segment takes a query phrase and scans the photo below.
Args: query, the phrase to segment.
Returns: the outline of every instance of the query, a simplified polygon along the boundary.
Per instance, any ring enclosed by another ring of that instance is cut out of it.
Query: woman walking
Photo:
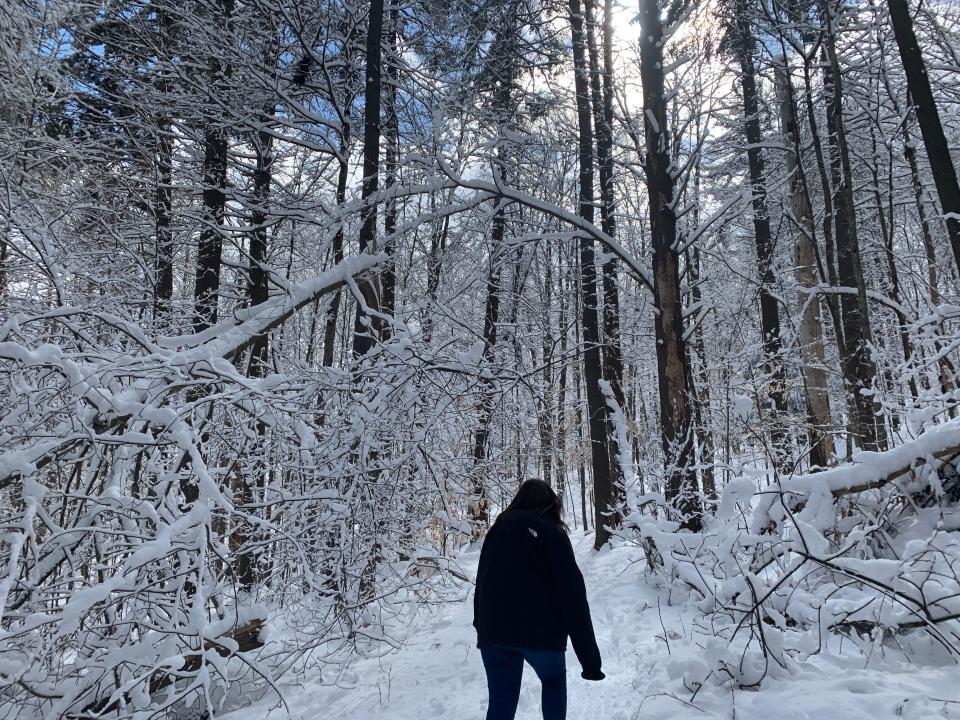
[[[565,659],[566,640],[569,635],[582,669],[581,678],[602,681],[601,660],[592,625],[583,577],[577,565],[562,517],[562,504],[548,483],[538,480],[525,481],[508,507],[500,514],[488,533],[481,549],[474,601],[474,624],[488,683],[489,701],[486,720],[513,720],[518,705],[524,660],[531,665],[542,683],[542,711],[544,720],[564,720],[566,715],[566,678]]]

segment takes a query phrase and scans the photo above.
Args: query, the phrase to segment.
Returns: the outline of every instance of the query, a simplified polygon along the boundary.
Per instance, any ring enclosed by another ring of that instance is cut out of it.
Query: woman
[[[544,720],[564,720],[566,712],[566,674],[564,658],[568,634],[582,668],[582,678],[602,681],[601,660],[592,625],[583,578],[577,566],[562,514],[562,503],[547,483],[539,480],[525,481],[506,510],[501,513],[487,535],[481,551],[474,600],[474,624],[488,681],[489,701],[486,720],[513,720],[518,704],[524,660],[531,665],[542,682],[542,711]]]

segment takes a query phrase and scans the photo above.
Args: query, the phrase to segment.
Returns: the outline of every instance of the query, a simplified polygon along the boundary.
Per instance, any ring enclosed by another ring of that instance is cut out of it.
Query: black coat
[[[593,630],[583,577],[577,565],[570,541],[563,529],[548,519],[526,511],[509,511],[501,514],[488,533],[481,549],[474,599],[474,624],[478,634],[477,647],[506,646],[545,650],[565,650],[568,634],[584,671],[588,673],[600,672],[601,659]]]

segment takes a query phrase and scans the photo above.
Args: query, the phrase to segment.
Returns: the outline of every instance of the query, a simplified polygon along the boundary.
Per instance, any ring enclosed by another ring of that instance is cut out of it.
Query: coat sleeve
[[[473,601],[474,618],[472,623],[475,628],[479,630],[478,620],[480,611],[479,598],[482,585],[484,580],[485,568],[485,555],[484,551],[486,547],[486,543],[484,541],[478,563],[478,568],[475,583]]]
[[[547,554],[551,574],[556,581],[561,609],[574,650],[584,671],[590,673],[600,672],[601,666],[601,658],[592,623],[583,576],[577,565],[570,540],[562,530],[557,530],[550,533],[551,542]]]

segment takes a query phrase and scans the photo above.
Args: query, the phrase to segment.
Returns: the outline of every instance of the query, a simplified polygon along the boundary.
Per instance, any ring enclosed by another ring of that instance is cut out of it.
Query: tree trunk
[[[596,134],[597,163],[599,174],[601,228],[609,237],[615,237],[616,233],[612,143],[613,123],[612,9],[610,0],[604,1],[603,46],[603,64],[601,68],[595,36],[594,0],[584,0],[586,36],[588,42],[592,104]],[[602,263],[603,318],[602,375],[609,384],[614,400],[625,413],[625,401],[623,389],[623,367],[619,321],[620,316],[617,262],[611,257]],[[597,506],[609,508],[607,523],[612,527],[620,526],[621,508],[625,500],[625,471],[619,458],[629,455],[629,448],[619,448],[618,435],[612,425],[612,413],[608,409],[607,439],[610,474],[610,485],[600,489],[606,494],[595,496]]]
[[[882,417],[875,417],[874,381],[878,373],[869,346],[872,340],[865,285],[862,269],[853,192],[853,181],[842,108],[842,79],[835,47],[835,38],[829,8],[824,15],[826,24],[825,49],[828,61],[824,68],[824,84],[827,101],[828,138],[831,149],[831,161],[834,168],[835,224],[838,279],[842,286],[856,289],[856,295],[841,294],[839,299],[846,357],[842,358],[843,371],[847,392],[852,398],[855,416],[851,418],[851,430],[863,450],[879,450],[886,447],[886,433]]]
[[[388,34],[388,46],[390,54],[385,65],[385,73],[387,80],[386,94],[387,110],[385,126],[386,131],[385,154],[385,189],[389,191],[396,185],[397,180],[399,145],[399,124],[396,97],[396,89],[399,78],[397,59],[397,40],[399,29],[399,11],[395,5],[390,9],[390,20]],[[384,250],[391,258],[382,274],[382,308],[384,313],[391,316],[395,314],[396,296],[396,269],[395,254],[398,205],[396,198],[390,198],[385,201],[384,216]],[[384,340],[389,338],[391,329],[388,325],[384,325],[382,335]]]
[[[694,421],[696,430],[697,462],[704,496],[711,503],[715,504],[717,499],[715,472],[715,459],[716,449],[711,416],[711,390],[709,366],[702,323],[695,313],[690,322],[696,324],[692,332],[692,342],[687,349],[696,358],[702,377],[698,380],[696,367],[691,360],[691,395],[694,406]],[[694,244],[692,252],[688,248],[684,254],[689,280],[691,299],[694,307],[702,307],[701,275],[701,256],[699,246]],[[699,157],[693,165],[693,198],[701,198],[701,163]],[[700,226],[701,203],[695,202],[693,206],[691,227],[696,228]],[[699,120],[694,123],[695,138],[701,137],[703,129]],[[635,454],[639,454],[639,449],[635,447]]]
[[[228,140],[226,127],[218,126],[214,120],[208,119],[204,128],[203,189],[203,224],[200,234],[197,253],[194,295],[194,332],[199,333],[217,322],[223,236],[222,229],[225,217],[226,184],[228,155]],[[212,57],[209,62],[211,82],[215,85],[230,77],[232,69],[229,63],[224,64],[220,58]],[[222,0],[221,8],[225,23],[229,23],[234,7],[234,0]]]
[[[889,286],[888,295],[899,308],[902,304],[899,275],[894,248],[894,235],[895,227],[893,222],[892,203],[890,213],[890,221],[888,223],[880,190],[878,143],[874,126],[871,122],[870,128],[871,148],[873,152],[873,163],[868,163],[873,182],[872,190],[877,210],[889,278]],[[910,366],[913,355],[913,350],[907,326],[907,319],[903,312],[896,308],[897,328],[905,365]],[[894,191],[892,149],[888,149],[888,193],[892,196]],[[918,389],[913,373],[908,373],[907,380],[909,390],[914,402],[918,397]],[[892,422],[896,424],[899,420],[897,416],[892,416]],[[877,106],[877,116],[879,117],[881,109]]]
[[[909,118],[903,123],[903,136],[904,140],[903,153],[910,170],[912,190],[918,218],[921,228],[921,232],[927,268],[927,274],[931,304],[935,306],[941,304],[941,298],[939,289],[938,270],[934,241],[932,231],[926,213],[923,196],[923,185],[918,166],[915,144],[911,137]]]
[[[915,34],[907,0],[888,0],[891,22],[906,76],[910,95],[913,101],[925,148],[945,219],[955,261],[960,272],[960,186],[933,94],[927,69]]]
[[[254,136],[255,166],[253,176],[253,186],[247,299],[252,307],[266,302],[269,296],[269,275],[267,269],[269,246],[268,222],[270,218],[270,197],[274,159],[273,134],[265,127],[274,120],[275,106],[267,106],[263,121],[264,125]],[[236,575],[240,587],[249,592],[262,573],[264,547],[249,549],[264,533],[254,524],[241,520],[236,527],[237,548],[249,548],[236,556]],[[268,477],[267,467],[258,463],[258,467],[249,474],[235,472],[234,497],[240,506],[249,508],[248,513],[255,513],[251,507],[263,493]],[[249,378],[264,378],[269,372],[269,332],[255,336],[251,349],[247,373]],[[254,422],[254,431],[258,439],[260,455],[264,451],[263,443],[267,433],[267,424],[258,417]],[[276,49],[273,53],[267,53],[267,61],[271,61]]]
[[[832,182],[827,173],[826,164],[813,97],[813,83],[811,75],[811,64],[812,54],[804,54],[803,61],[805,103],[812,144],[819,176],[824,210],[821,229],[824,237],[825,256],[821,259],[818,252],[818,268],[820,281],[834,287],[839,285],[836,263],[836,256],[833,227],[835,214]],[[845,342],[839,301],[836,295],[828,295],[822,298],[829,313],[840,360],[842,374],[850,364],[847,359],[848,351]],[[852,393],[845,393],[845,402],[848,418],[855,418],[857,414]],[[804,187],[807,205],[812,207],[810,185],[804,182]],[[849,440],[846,444],[846,452],[848,459],[853,449]],[[802,171],[802,165],[798,165],[798,171]],[[799,152],[799,145],[795,150]],[[846,387],[846,375],[844,381]]]
[[[567,478],[566,451],[567,427],[565,410],[568,370],[567,351],[568,347],[567,328],[567,301],[566,288],[570,286],[564,283],[565,273],[560,272],[559,277],[558,295],[559,309],[558,318],[560,358],[557,403],[555,426],[556,433],[553,445],[556,456],[557,484],[557,491],[562,501],[566,494]],[[558,270],[563,270],[563,255],[562,250],[559,254],[560,260]]]
[[[791,186],[790,212],[797,226],[795,246],[795,276],[799,290],[800,321],[798,327],[798,338],[801,348],[802,368],[809,428],[810,461],[811,467],[827,467],[833,464],[835,455],[826,366],[821,323],[819,295],[810,295],[811,290],[817,286],[815,226],[809,201],[804,186],[799,158],[799,136],[794,101],[786,66],[778,65],[776,69],[776,82],[780,105],[781,124],[787,147],[785,163]]]
[[[155,213],[156,265],[155,314],[159,317],[166,316],[169,312],[173,291],[173,252],[174,248],[172,230],[172,148],[171,125],[165,117],[159,122],[158,131],[156,204]]]
[[[736,21],[738,44],[737,53],[741,71],[741,85],[748,159],[752,190],[752,204],[759,289],[760,317],[765,364],[764,371],[767,378],[767,393],[773,405],[773,426],[771,430],[772,466],[782,471],[789,467],[791,458],[786,443],[783,425],[787,410],[786,393],[786,381],[782,360],[782,346],[779,311],[777,301],[771,290],[774,284],[773,257],[764,164],[761,148],[762,136],[760,128],[758,93],[756,85],[754,59],[755,44],[746,2],[738,2]]]
[[[584,432],[584,418],[583,414],[584,394],[582,387],[584,383],[582,330],[583,322],[574,322],[574,347],[578,349],[574,374],[575,386],[575,401],[576,453],[578,477],[580,483],[581,515],[584,532],[589,531],[589,526],[587,510],[586,475],[586,464],[583,452],[583,442],[588,438],[588,434]],[[582,273],[579,268],[579,253],[572,258],[577,270],[571,279],[574,292],[574,318],[582,318],[583,306],[583,296]]]
[[[155,316],[163,317],[168,315],[173,292],[173,256],[174,248],[172,230],[172,195],[173,149],[172,124],[169,117],[165,115],[157,120],[157,181],[155,195],[155,239],[156,245]],[[172,24],[169,13],[160,8],[156,8],[160,34],[159,41],[162,48],[167,48],[172,41]],[[161,98],[168,98],[170,90],[170,83],[164,68],[158,87]]]
[[[923,187],[917,163],[915,144],[910,135],[909,118],[903,123],[904,155],[909,165],[914,199],[921,228],[921,234],[927,269],[927,279],[929,287],[929,298],[931,305],[936,306],[942,302],[939,286],[938,270],[934,240],[930,226],[926,216],[923,197]],[[938,337],[934,344],[935,349],[940,357],[938,361],[941,390],[945,393],[949,393],[956,387],[956,368],[946,353],[941,353],[942,343]],[[942,334],[942,323],[937,327],[937,335]]]
[[[203,166],[204,188],[203,192],[204,218],[197,251],[194,296],[195,307],[194,332],[199,333],[217,322],[222,248],[223,239],[222,229],[225,213],[225,194],[227,159],[227,142],[225,128],[208,128],[203,135],[205,148]]]
[[[540,391],[538,421],[540,440],[542,479],[548,483],[552,483],[553,444],[554,432],[553,421],[554,417],[553,386],[554,337],[552,333],[553,269],[553,260],[550,242],[543,247],[545,257],[543,314],[545,326],[542,336],[542,385]]]
[[[694,405],[697,443],[699,450],[698,464],[704,495],[714,503],[717,498],[715,475],[715,446],[713,432],[710,426],[711,398],[709,375],[707,369],[708,365],[702,326],[698,325],[693,333],[692,349],[696,354],[702,369],[703,379],[701,388],[697,386],[696,378],[691,377],[691,388]],[[698,247],[694,247],[692,257],[688,259],[692,300],[697,307],[702,301],[700,285],[700,255]],[[699,168],[695,184],[695,192],[699,193]]]
[[[658,0],[640,0],[641,31],[641,77],[643,96],[646,154],[645,163],[653,253],[655,328],[663,448],[666,465],[666,497],[673,507],[683,528],[698,531],[701,526],[701,504],[692,467],[694,463],[692,413],[690,398],[691,376],[683,332],[683,314],[679,272],[676,218],[673,206],[674,185],[669,154],[669,134],[667,124],[667,105],[664,86],[663,27]]]
[[[378,209],[374,198],[379,188],[379,160],[381,125],[380,109],[381,101],[382,54],[381,50],[384,9],[384,0],[370,0],[366,46],[364,107],[362,203],[360,214],[359,250],[361,254],[376,251]],[[366,355],[373,346],[380,324],[376,318],[368,317],[365,309],[358,304],[354,325],[353,350],[354,358],[359,359]],[[377,312],[381,307],[376,278],[368,274],[358,279],[357,284],[363,299],[370,310]]]
[[[929,299],[931,305],[936,306],[942,302],[939,286],[939,269],[932,229],[926,213],[923,184],[917,161],[916,144],[911,135],[910,115],[913,111],[909,91],[907,95],[907,108],[902,126],[903,136],[903,155],[909,166],[914,201],[920,226],[922,243],[926,264]],[[934,349],[939,358],[939,379],[942,391],[949,394],[956,386],[956,368],[945,353],[941,353],[942,343],[938,337],[934,342]],[[893,108],[898,115],[903,116],[897,97],[897,92],[893,87],[888,74],[884,72],[883,79],[888,97]],[[942,335],[942,323],[938,323],[936,330],[937,335]],[[892,207],[891,203],[891,225],[892,223]]]
[[[609,539],[608,505],[599,502],[612,496],[607,425],[608,412],[601,388],[602,368],[600,325],[598,317],[598,293],[593,239],[581,236],[579,243],[582,303],[583,355],[595,501],[595,547],[599,550]],[[589,74],[586,49],[586,35],[580,1],[570,0],[569,5],[572,36],[578,128],[579,156],[579,216],[592,224],[594,217],[593,133],[589,89]]]
[[[489,522],[489,498],[483,479],[484,465],[487,455],[496,389],[493,379],[486,373],[479,378],[480,400],[478,407],[478,425],[474,434],[472,491],[469,506],[470,521],[474,539],[479,538],[484,533]],[[491,228],[487,290],[484,319],[482,363],[485,369],[492,366],[497,342],[502,290],[502,267],[505,254],[506,217],[503,202],[498,199]],[[499,49],[490,66],[495,76],[495,87],[492,101],[500,138],[506,137],[510,123],[509,118],[514,109],[512,105],[512,90],[516,73],[513,43],[517,31],[514,13],[510,12],[499,29],[495,45]],[[497,150],[497,169],[504,184],[508,182],[507,166],[501,146]]]
[[[427,260],[427,303],[422,324],[424,342],[428,347],[432,339],[434,319],[433,315],[436,309],[442,264],[442,255],[446,249],[447,239],[449,231],[450,215],[446,213],[440,221],[437,231],[431,234],[431,242],[429,254]]]
[[[327,310],[324,333],[323,359],[322,361],[324,368],[333,366],[336,337],[336,327],[343,290],[337,289],[331,299],[330,304]],[[339,151],[339,169],[336,190],[337,207],[342,213],[344,208],[349,172],[350,137],[350,128],[347,124],[341,131],[341,139]],[[344,259],[344,229],[345,219],[341,216],[333,241],[333,265],[339,264]]]
[[[250,260],[248,297],[251,306],[259,305],[268,299],[269,287],[267,266],[268,244],[268,232],[267,223],[269,219],[270,191],[274,158],[273,151],[273,135],[265,128],[257,132],[255,143],[255,161],[253,199],[254,206],[251,215]],[[268,334],[256,336],[252,348],[248,374],[252,377],[264,377],[268,362]],[[267,114],[268,120],[274,116],[275,108],[269,107]]]

